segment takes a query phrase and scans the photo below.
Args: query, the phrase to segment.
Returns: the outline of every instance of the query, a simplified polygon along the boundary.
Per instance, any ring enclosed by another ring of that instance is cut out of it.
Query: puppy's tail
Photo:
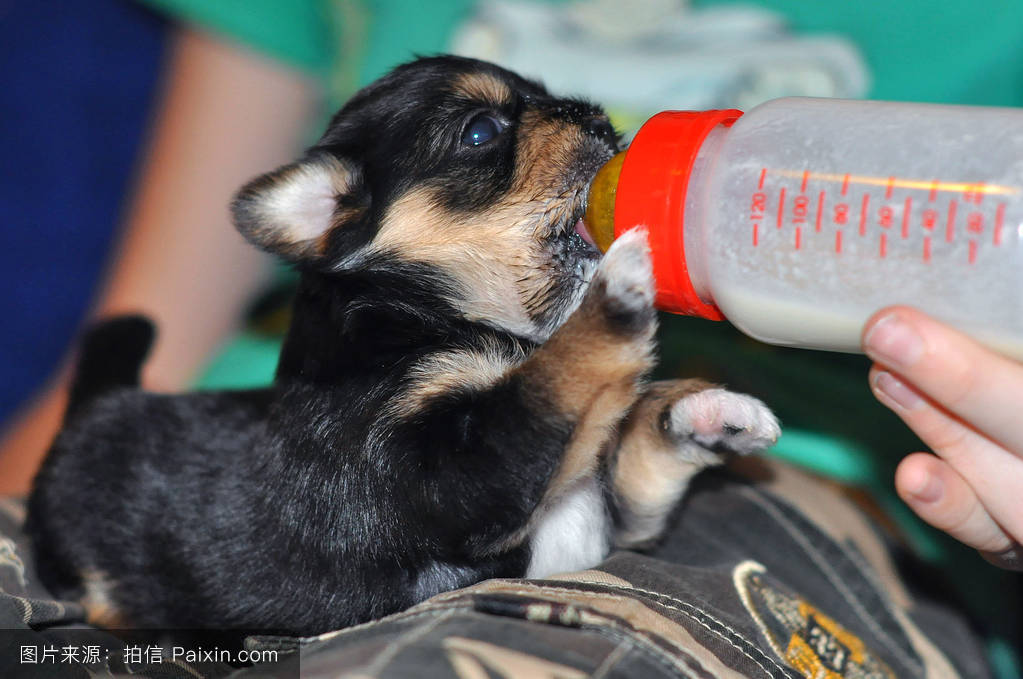
[[[151,321],[140,315],[124,315],[101,321],[87,330],[82,339],[78,361],[71,387],[65,421],[69,420],[85,405],[101,394],[115,388],[138,387],[140,368],[150,349],[155,335],[155,329]]]

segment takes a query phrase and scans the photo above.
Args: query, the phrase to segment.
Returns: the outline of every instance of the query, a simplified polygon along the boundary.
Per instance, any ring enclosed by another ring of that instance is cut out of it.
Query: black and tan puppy
[[[98,624],[140,627],[248,627],[309,635],[401,610],[434,594],[491,577],[541,576],[595,565],[614,544],[633,545],[654,539],[692,474],[729,451],[744,453],[764,448],[778,436],[777,422],[759,401],[693,381],[644,384],[654,360],[653,290],[645,238],[640,231],[621,237],[602,260],[580,233],[588,182],[616,149],[616,136],[599,107],[550,95],[542,86],[484,62],[442,56],[408,63],[357,94],[333,120],[323,138],[298,161],[254,180],[240,192],[233,207],[236,225],[251,241],[293,262],[302,273],[294,313],[273,386],[263,390],[167,396],[139,392],[136,378],[152,332],[141,318],[112,320],[87,336],[66,424],[36,481],[29,522],[49,584],[60,596],[80,598]]]

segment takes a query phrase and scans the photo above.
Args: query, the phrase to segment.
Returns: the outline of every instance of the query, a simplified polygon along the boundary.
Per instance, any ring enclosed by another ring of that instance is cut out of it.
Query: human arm
[[[91,316],[95,317],[140,310],[155,320],[161,333],[142,377],[146,388],[174,391],[186,386],[212,352],[235,327],[254,290],[267,279],[269,268],[264,256],[241,239],[228,220],[228,205],[235,190],[252,176],[280,164],[293,156],[316,100],[316,88],[309,78],[202,31],[182,27],[168,61],[164,90],[118,249]],[[50,387],[9,429],[0,444],[0,493],[24,493],[60,422],[69,371],[63,370]]]

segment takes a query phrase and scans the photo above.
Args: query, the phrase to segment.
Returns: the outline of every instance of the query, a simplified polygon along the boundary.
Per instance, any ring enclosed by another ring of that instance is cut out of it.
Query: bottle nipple
[[[699,297],[690,278],[684,248],[685,205],[690,177],[703,143],[716,127],[729,126],[743,114],[736,110],[713,110],[697,112],[673,111],[660,112],[642,125],[627,150],[617,154],[598,171],[591,185],[583,224],[599,249],[605,253],[616,236],[638,225],[647,228],[657,292],[654,304],[661,310],[719,320],[724,318],[714,304]]]
[[[603,253],[609,249],[614,238],[614,211],[618,182],[627,151],[622,151],[610,159],[596,174],[590,186],[584,220],[585,227],[599,250]]]

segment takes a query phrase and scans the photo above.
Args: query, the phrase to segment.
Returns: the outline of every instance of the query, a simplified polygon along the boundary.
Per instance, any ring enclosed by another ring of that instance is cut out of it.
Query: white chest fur
[[[602,491],[596,479],[591,477],[581,480],[553,506],[544,510],[531,537],[532,556],[526,575],[530,578],[540,578],[554,574],[590,568],[599,563],[606,556],[609,545],[608,520]]]

